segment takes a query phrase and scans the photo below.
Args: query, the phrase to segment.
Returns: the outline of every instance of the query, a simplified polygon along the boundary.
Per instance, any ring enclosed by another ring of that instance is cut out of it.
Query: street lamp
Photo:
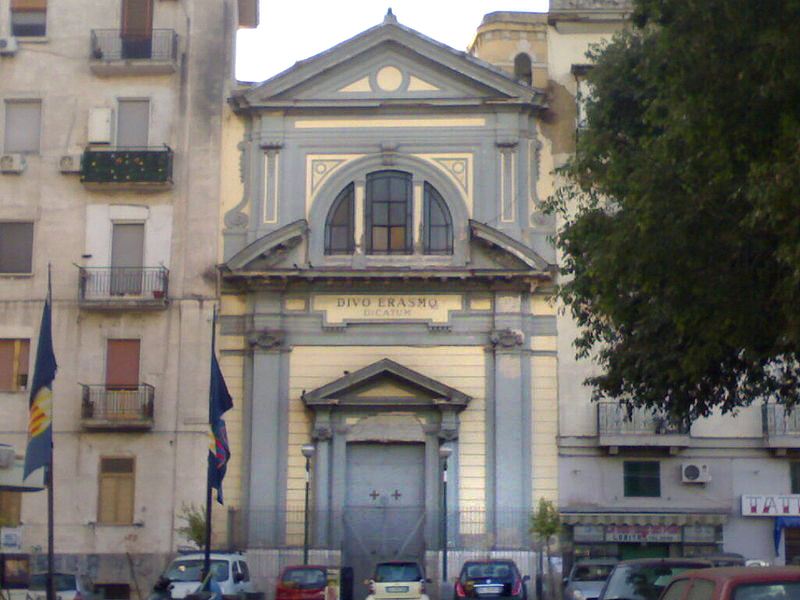
[[[452,448],[442,445],[439,449],[439,455],[442,462],[442,516],[441,520],[442,556],[442,581],[447,582],[447,548],[448,544],[447,523],[447,477],[448,459],[452,452]]]
[[[309,498],[310,476],[310,461],[315,452],[315,446],[312,444],[303,444],[300,451],[305,458],[305,487],[304,510],[304,531],[303,554],[303,564],[307,566],[308,562],[309,534]]]

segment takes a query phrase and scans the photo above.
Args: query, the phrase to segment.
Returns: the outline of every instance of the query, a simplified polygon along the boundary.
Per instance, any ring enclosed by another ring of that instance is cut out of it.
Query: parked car
[[[217,587],[224,597],[231,600],[244,597],[246,593],[254,592],[255,588],[250,578],[249,570],[246,559],[242,553],[210,553],[210,566],[213,582],[212,587]],[[157,583],[153,590],[165,589],[173,599],[182,599],[188,594],[196,592],[200,586],[205,557],[203,553],[193,553],[176,557],[170,564]]]
[[[513,560],[487,560],[485,561],[466,561],[456,582],[454,596],[455,600],[460,600],[466,598],[508,598],[512,600],[527,600],[527,588],[526,583],[529,579],[528,575],[522,576]]]
[[[660,600],[795,600],[800,599],[800,567],[721,567],[717,568],[687,571],[676,576],[668,585],[660,596]]]
[[[365,582],[369,587],[370,592],[366,600],[407,599],[430,600],[425,590],[425,584],[430,582],[425,576],[421,567],[417,562],[402,561],[381,562],[376,565],[373,577]]]
[[[59,600],[98,600],[102,596],[97,593],[95,586],[87,575],[61,572],[53,572],[55,592]],[[27,596],[34,600],[46,600],[47,580],[47,573],[34,573],[30,575]]]
[[[657,600],[662,590],[673,577],[687,570],[709,568],[714,567],[711,562],[703,559],[681,558],[655,558],[651,559],[638,559],[619,562],[614,566],[597,600]]]
[[[352,600],[353,578],[353,571],[351,567],[331,567],[319,565],[287,566],[282,571],[277,581],[275,600]]]
[[[580,559],[574,563],[569,573],[564,579],[564,600],[596,600],[605,582],[614,566],[619,560],[611,558],[602,558],[598,559]]]
[[[696,557],[711,561],[714,567],[723,567],[746,566],[746,559],[741,554],[735,553],[719,553],[721,554],[704,555]]]

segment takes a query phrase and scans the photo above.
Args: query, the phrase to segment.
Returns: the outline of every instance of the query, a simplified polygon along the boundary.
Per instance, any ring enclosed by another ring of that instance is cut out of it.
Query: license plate
[[[387,586],[386,591],[390,593],[406,593],[410,590],[408,586]]]
[[[503,589],[503,585],[478,585],[474,587],[478,596],[487,596],[498,595],[502,594]]]

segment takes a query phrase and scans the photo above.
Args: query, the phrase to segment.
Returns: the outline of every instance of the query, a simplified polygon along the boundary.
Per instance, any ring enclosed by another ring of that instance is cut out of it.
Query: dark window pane
[[[374,225],[385,225],[389,224],[389,205],[385,203],[374,203],[373,206],[372,217]]]
[[[9,222],[0,224],[0,273],[30,273],[32,269],[32,257],[33,223]]]
[[[800,494],[800,462],[795,461],[790,463],[791,492],[793,494]]]
[[[365,215],[366,221],[366,229],[369,233],[367,241],[367,252],[382,253],[404,253],[411,250],[410,222],[412,201],[411,190],[411,174],[403,172],[386,170],[367,174]]]
[[[386,251],[388,248],[388,229],[383,227],[374,227],[372,231],[372,249],[376,251]]]
[[[44,36],[46,33],[46,12],[43,10],[12,10],[11,15],[11,31],[12,35],[22,37]]]
[[[626,461],[624,464],[624,495],[627,497],[656,497],[660,496],[660,463],[653,461]]]
[[[329,212],[326,224],[325,237],[325,254],[332,254],[336,253],[345,254],[352,253],[354,249],[354,187],[351,183],[341,192],[334,202]]]
[[[396,203],[398,202],[390,204],[390,224],[404,224],[406,219],[406,207],[405,203]]]
[[[453,243],[452,221],[446,204],[436,189],[426,182],[424,201],[424,253],[452,253]]]

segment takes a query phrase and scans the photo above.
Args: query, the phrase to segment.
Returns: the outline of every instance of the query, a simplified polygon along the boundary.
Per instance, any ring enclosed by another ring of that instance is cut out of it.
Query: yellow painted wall
[[[534,504],[542,497],[558,502],[557,438],[558,434],[558,407],[557,358],[555,352],[556,337],[552,336],[542,336],[533,340],[534,349],[553,350],[552,354],[536,354],[531,359],[531,387],[533,399],[531,431],[532,435],[531,450],[533,475],[531,487]]]

